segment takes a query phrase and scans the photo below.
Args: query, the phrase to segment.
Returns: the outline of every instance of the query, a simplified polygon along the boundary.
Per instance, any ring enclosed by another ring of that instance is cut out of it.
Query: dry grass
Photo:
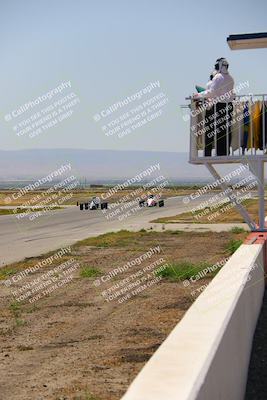
[[[208,207],[202,210],[194,212],[188,212],[173,216],[161,218],[156,219],[150,222],[159,223],[222,223],[241,223],[245,222],[242,217],[231,204],[228,203],[223,206],[217,208],[211,209]],[[252,200],[247,200],[242,203],[254,221],[258,221],[258,200],[254,199],[250,199]],[[267,213],[267,206],[264,212]]]
[[[119,400],[132,380],[181,318],[193,301],[191,290],[209,282],[209,277],[193,284],[192,288],[184,288],[181,281],[192,274],[197,273],[202,266],[214,264],[231,254],[233,241],[242,240],[246,234],[242,232],[203,233],[171,231],[160,232],[136,232],[120,231],[81,241],[72,247],[72,252],[56,263],[42,268],[9,288],[1,284],[0,307],[0,351],[3,356],[0,369],[1,400],[67,399],[72,400],[82,399]],[[95,280],[134,259],[153,247],[160,245],[161,256],[170,266],[167,274],[159,282],[120,304],[116,299],[106,302],[101,293],[157,259],[160,255],[155,255],[141,264],[133,267],[99,286],[94,285]],[[80,266],[71,282],[32,304],[28,302],[17,302],[11,294],[11,290],[18,289],[41,275],[73,256]],[[17,272],[34,265],[53,253],[28,259],[1,269],[2,279],[10,278]],[[179,272],[179,279],[173,279],[172,268]]]
[[[20,206],[29,202],[33,202],[31,205],[39,204],[33,200],[40,194],[42,201],[49,197],[49,195],[45,193],[45,190],[37,190],[29,192],[17,199],[13,199],[12,194],[17,193],[19,189],[18,187],[16,190],[0,190],[0,206],[10,205],[15,206]],[[69,199],[63,202],[62,205],[74,205],[78,202],[83,202],[87,201],[94,196],[99,196],[100,198],[102,194],[106,194],[111,187],[105,185],[105,187],[82,189],[75,189],[70,192],[74,195]],[[190,187],[188,186],[170,186],[162,189],[162,197],[182,196],[186,196],[196,191],[199,187],[195,186]],[[140,187],[132,185],[130,189],[124,189],[120,190],[112,195],[108,200],[110,202],[115,202],[124,198],[129,197],[128,201],[132,200],[135,197],[130,197],[133,195],[134,191],[139,189]],[[9,204],[5,200],[8,196],[12,200]],[[53,192],[58,198],[60,192]],[[150,193],[151,189],[144,192],[146,193]]]
[[[7,209],[0,209],[0,216],[3,215],[11,215],[25,213],[34,213],[40,211],[45,211],[45,208],[37,208],[39,207],[33,208],[21,208],[17,207],[19,208]],[[50,208],[54,210],[63,209],[63,207],[59,207],[57,206],[52,208]]]

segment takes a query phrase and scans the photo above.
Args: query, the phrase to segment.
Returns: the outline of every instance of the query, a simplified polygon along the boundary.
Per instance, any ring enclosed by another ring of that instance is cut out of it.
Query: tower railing
[[[190,163],[199,164],[208,162],[219,163],[239,162],[248,159],[263,159],[267,161],[267,101],[267,94],[250,94],[248,95],[237,95],[233,101],[226,103],[226,107],[220,107],[221,103],[213,104],[205,100],[195,100],[190,97],[186,99],[191,101],[187,106],[190,111]]]
[[[189,97],[190,105],[182,106],[190,109],[190,153],[189,162],[193,164],[200,164],[205,165],[215,180],[217,180],[223,191],[247,223],[252,231],[267,232],[267,222],[265,222],[264,175],[264,163],[267,162],[267,94],[250,94],[248,95],[236,95],[233,100],[221,103],[210,100],[200,100]],[[225,184],[219,173],[214,166],[216,164],[228,164],[231,163],[240,163],[248,165],[250,172],[257,178],[258,194],[258,222],[254,221],[245,208],[239,201],[238,196],[232,188]]]

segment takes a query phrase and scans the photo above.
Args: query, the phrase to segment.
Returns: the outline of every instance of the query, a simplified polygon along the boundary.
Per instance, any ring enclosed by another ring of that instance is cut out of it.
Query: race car
[[[153,195],[149,195],[146,200],[140,200],[139,202],[139,206],[142,207],[153,207],[158,205],[159,207],[163,207],[164,205],[164,200],[162,199],[160,200],[159,196]]]
[[[99,209],[99,208],[103,210],[108,208],[108,203],[106,202],[101,203],[101,201],[99,197],[94,197],[87,203],[81,203],[77,202],[77,207],[79,204],[81,210],[85,209],[86,210],[95,210]]]

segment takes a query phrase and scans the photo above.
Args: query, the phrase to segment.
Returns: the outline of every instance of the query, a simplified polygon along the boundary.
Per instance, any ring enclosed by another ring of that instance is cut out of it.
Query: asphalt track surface
[[[267,293],[265,290],[265,294],[264,298],[261,313],[257,325],[255,333],[249,368],[247,384],[246,395],[244,400],[267,400],[267,383],[266,385],[267,377],[267,343],[266,339],[267,323]]]
[[[190,210],[206,200],[212,195],[206,195],[199,198],[185,203],[184,196],[179,196],[165,199],[165,207],[140,208],[130,207],[120,212],[120,214],[111,218],[110,213],[116,209],[108,209],[105,215],[101,210],[91,211],[85,210],[80,212],[79,207],[73,206],[64,209],[51,211],[32,220],[26,214],[22,219],[19,215],[6,215],[0,216],[0,266],[1,266],[30,257],[37,256],[72,244],[79,240],[105,233],[122,229],[138,230],[145,226],[152,220],[159,217],[170,216]],[[131,216],[125,216],[128,211]]]

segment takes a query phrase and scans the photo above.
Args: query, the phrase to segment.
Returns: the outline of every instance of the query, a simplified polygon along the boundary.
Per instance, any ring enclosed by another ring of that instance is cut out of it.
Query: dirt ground
[[[24,278],[19,282],[7,287],[2,279],[0,287],[0,353],[1,357],[0,372],[0,400],[71,400],[119,400],[135,376],[182,317],[193,301],[190,288],[185,288],[180,280],[171,280],[164,278],[124,302],[119,303],[118,298],[108,301],[100,294],[105,290],[147,266],[161,257],[168,263],[187,261],[194,263],[207,262],[212,264],[229,255],[226,249],[230,239],[241,237],[232,233],[207,233],[167,232],[162,233],[152,232],[125,232],[87,239],[72,247],[71,253],[65,256],[54,264],[43,267]],[[73,274],[74,278],[67,284],[32,303],[28,299],[21,302],[16,301],[11,293],[72,257],[79,263],[80,267]],[[100,277],[125,264],[160,244],[160,254],[155,254],[140,265],[135,265],[106,282],[99,282]],[[44,259],[46,255],[38,258],[33,258],[6,267],[2,270],[2,277],[9,278]],[[80,272],[87,268],[95,273],[101,271],[100,276],[86,277]],[[205,279],[193,284],[193,290],[209,281]]]

